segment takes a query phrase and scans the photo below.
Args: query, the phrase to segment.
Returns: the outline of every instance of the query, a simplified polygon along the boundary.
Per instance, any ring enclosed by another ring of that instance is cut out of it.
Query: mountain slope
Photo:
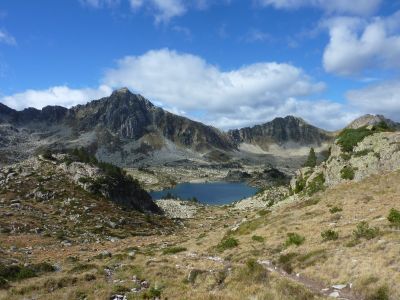
[[[216,149],[226,151],[235,149],[234,143],[223,133],[217,129],[168,112],[154,105],[142,96],[133,94],[128,89],[121,89],[113,92],[111,96],[90,102],[85,105],[79,105],[70,109],[56,106],[49,106],[40,110],[29,108],[22,111],[15,111],[3,105],[0,106],[0,132],[2,137],[0,148],[7,163],[27,157],[41,146],[45,146],[58,149],[78,147],[82,146],[89,149],[103,160],[115,162],[120,165],[130,165],[157,151],[161,151],[160,158],[165,151],[170,155],[176,154],[177,159],[187,156],[200,157],[204,153]],[[17,147],[23,143],[30,150],[21,152]],[[15,157],[11,157],[10,150],[15,151]]]
[[[332,139],[332,134],[328,132],[306,123],[304,120],[292,116],[288,116],[284,118],[276,118],[270,122],[268,122],[263,124],[230,131],[228,133],[234,141],[238,144],[244,143],[258,146],[263,150],[268,151],[270,146],[274,144],[290,148],[293,148],[301,146],[318,146]]]

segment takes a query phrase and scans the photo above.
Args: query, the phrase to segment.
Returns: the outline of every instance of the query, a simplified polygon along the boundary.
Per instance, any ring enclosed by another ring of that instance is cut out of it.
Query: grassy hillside
[[[10,287],[0,291],[0,299],[22,299],[32,297],[40,299],[108,299],[117,295],[124,295],[129,299],[260,299],[324,299],[331,293],[339,291],[341,296],[348,299],[400,299],[399,232],[396,211],[390,209],[400,209],[399,171],[379,176],[375,175],[357,183],[345,183],[291,203],[282,203],[272,211],[262,210],[243,211],[227,207],[200,207],[194,219],[180,221],[185,225],[173,232],[155,233],[144,236],[126,236],[119,240],[94,242],[83,244],[62,245],[53,238],[31,233],[0,233],[1,250],[10,258],[17,258],[32,265],[45,262],[56,267],[57,271],[39,272],[32,278],[9,280]],[[341,290],[334,290],[332,285],[347,285]]]

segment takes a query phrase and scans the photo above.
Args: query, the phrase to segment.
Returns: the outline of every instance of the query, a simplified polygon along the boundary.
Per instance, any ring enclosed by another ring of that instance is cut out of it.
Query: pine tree
[[[314,168],[316,166],[317,160],[317,159],[314,148],[311,148],[307,159],[304,165],[304,167],[309,167]]]

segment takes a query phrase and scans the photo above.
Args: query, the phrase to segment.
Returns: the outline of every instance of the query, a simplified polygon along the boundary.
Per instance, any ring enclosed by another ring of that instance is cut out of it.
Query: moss
[[[349,166],[344,166],[340,172],[341,174],[341,178],[347,180],[353,180],[355,176],[355,173],[353,167]]]

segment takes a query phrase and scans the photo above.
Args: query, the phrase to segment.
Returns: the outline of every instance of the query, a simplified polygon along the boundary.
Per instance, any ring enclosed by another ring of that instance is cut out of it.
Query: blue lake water
[[[251,187],[244,183],[216,182],[211,182],[209,183],[183,183],[179,184],[173,188],[161,191],[151,192],[151,195],[154,200],[159,200],[169,193],[182,199],[189,199],[196,197],[202,204],[219,205],[229,204],[235,201],[252,196],[257,192],[257,188]]]

